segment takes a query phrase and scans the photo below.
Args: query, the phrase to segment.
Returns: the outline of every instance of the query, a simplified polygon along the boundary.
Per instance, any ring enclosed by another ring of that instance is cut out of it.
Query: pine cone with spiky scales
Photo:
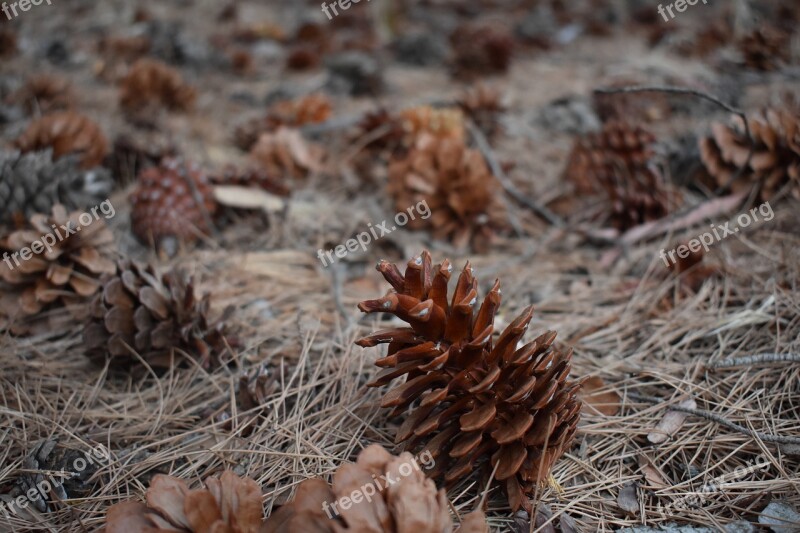
[[[185,243],[192,243],[212,231],[213,217],[218,207],[213,197],[213,189],[208,176],[197,166],[179,159],[164,159],[159,166],[146,169],[139,175],[137,186],[131,195],[132,210],[131,215],[133,232],[141,242],[158,246],[166,245],[165,240],[175,240]]]
[[[638,126],[632,126],[624,122],[612,121],[606,124],[602,131],[590,134],[577,140],[570,155],[565,177],[575,185],[577,192],[584,194],[602,193],[609,199],[609,216],[613,225],[622,231],[651,220],[657,220],[668,214],[676,199],[668,189],[655,164],[655,137],[649,132]]]
[[[369,386],[383,386],[405,375],[404,383],[391,389],[382,399],[381,406],[393,408],[392,417],[411,411],[396,434],[396,443],[407,441],[407,449],[431,451],[437,462],[432,476],[443,476],[447,484],[454,484],[469,475],[475,466],[479,466],[503,483],[512,508],[531,507],[527,499],[537,483],[547,478],[554,463],[570,446],[580,415],[581,403],[577,396],[582,382],[568,380],[572,350],[564,351],[554,344],[556,333],[549,331],[523,346],[521,341],[532,318],[533,308],[527,308],[495,339],[493,322],[502,298],[497,280],[476,312],[478,283],[468,262],[459,277],[452,298],[448,303],[448,285],[452,269],[449,260],[433,267],[430,254],[426,251],[410,261],[404,274],[395,265],[382,261],[377,268],[393,288],[385,297],[360,303],[358,308],[367,313],[389,313],[409,323],[410,327],[382,330],[356,342],[364,348],[388,343],[388,353],[375,364],[384,369]]]
[[[69,210],[88,208],[99,204],[110,195],[114,185],[112,176],[102,167],[86,170],[79,168],[79,156],[69,156],[53,161],[50,149],[24,154],[16,152],[0,152],[0,221],[10,222],[22,220],[36,213],[49,213],[55,204],[62,204]]]
[[[45,115],[33,121],[26,130],[13,144],[22,152],[27,152],[51,148],[54,159],[65,155],[74,154],[80,154],[82,167],[87,169],[95,167],[100,165],[108,151],[108,143],[102,132],[95,122],[83,115],[72,111],[61,111]]]
[[[453,68],[455,76],[464,79],[469,79],[496,74],[503,74],[507,72],[511,63],[514,47],[514,39],[510,32],[505,27],[489,23],[465,23],[458,27],[450,38],[455,55],[453,59]]]
[[[495,232],[504,227],[505,214],[497,196],[498,185],[480,153],[465,146],[462,142],[448,138],[440,139],[423,134],[405,157],[392,159],[389,166],[389,193],[394,199],[398,211],[404,211],[410,207],[425,201],[432,214],[427,218],[418,217],[408,222],[408,227],[416,230],[430,228],[435,237],[448,240],[461,249],[471,244],[474,249],[482,250],[487,248]]]
[[[227,348],[225,319],[232,309],[226,310],[221,319],[215,322],[210,321],[210,295],[206,294],[201,298],[197,297],[193,280],[184,272],[178,269],[160,276],[151,265],[144,265],[134,261],[119,261],[117,274],[105,279],[101,290],[90,306],[91,317],[83,335],[87,356],[95,362],[102,363],[110,356],[120,366],[129,367],[143,361],[152,367],[169,368],[172,360],[180,361],[182,357],[189,357],[206,369],[218,367]]]
[[[712,124],[712,136],[700,140],[701,158],[707,170],[721,188],[731,186],[734,192],[747,190],[756,184],[759,188],[759,198],[764,201],[771,199],[786,186],[795,198],[800,198],[800,109],[790,103],[784,107],[767,109],[759,114],[748,118],[754,153],[750,157],[751,143],[746,134],[741,120],[738,116],[733,127],[718,123]]]
[[[470,117],[481,130],[491,137],[495,135],[499,132],[500,128],[499,118],[507,109],[501,93],[498,89],[480,83],[464,92],[458,103],[458,104],[465,114]]]
[[[78,317],[86,306],[76,305],[87,301],[100,289],[102,276],[115,272],[116,249],[113,236],[102,219],[88,215],[88,225],[85,212],[68,213],[62,205],[52,207],[52,215],[36,214],[31,217],[27,227],[4,236],[0,241],[0,251],[4,252],[4,261],[0,262],[0,276],[18,302],[18,309],[22,315],[30,317],[48,309],[67,306]]]
[[[131,68],[121,83],[120,90],[120,104],[126,112],[135,114],[140,113],[148,113],[159,107],[174,111],[187,111],[191,109],[196,98],[196,92],[192,87],[186,84],[181,76],[176,70],[162,62],[151,59],[139,59]]]
[[[191,490],[183,480],[170,476],[159,474],[154,477],[146,493],[146,503],[127,501],[109,507],[106,518],[105,533],[156,532],[193,533],[265,533],[265,529],[260,485],[250,478],[241,478],[231,471],[225,470],[220,477],[210,477],[205,480],[205,488]]]
[[[426,478],[422,470],[428,464],[422,464],[409,453],[393,456],[378,445],[371,445],[360,453],[355,464],[345,464],[334,473],[332,487],[320,479],[309,479],[299,485],[293,502],[280,508],[268,518],[266,531],[273,533],[293,533],[304,532],[333,533],[353,532],[388,533],[412,532],[419,533],[441,533],[454,531],[445,490],[438,490],[432,480]],[[465,516],[460,527],[454,530],[459,533],[489,533],[485,515],[479,510]],[[346,509],[337,505],[340,499],[362,489],[366,485],[375,490],[370,498],[359,501]],[[392,484],[382,483],[387,479],[396,480]]]
[[[72,108],[74,97],[70,81],[64,78],[50,74],[40,74],[30,77],[24,84],[13,96],[13,101],[21,103],[28,114],[39,113],[44,113]]]

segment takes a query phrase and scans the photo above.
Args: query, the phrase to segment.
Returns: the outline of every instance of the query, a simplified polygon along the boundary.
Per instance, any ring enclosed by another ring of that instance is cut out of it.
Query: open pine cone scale
[[[391,416],[397,416],[414,407],[396,434],[396,442],[406,442],[407,449],[427,449],[438,460],[431,476],[442,476],[451,485],[466,476],[487,456],[495,478],[504,482],[514,509],[525,505],[524,493],[548,476],[553,463],[568,447],[575,433],[580,414],[580,402],[576,399],[581,381],[568,381],[572,351],[559,349],[553,344],[557,333],[548,331],[526,344],[520,344],[534,313],[532,307],[526,308],[498,337],[494,336],[494,317],[501,303],[499,281],[495,283],[477,310],[478,283],[468,262],[458,279],[454,295],[448,302],[447,287],[452,271],[449,261],[433,267],[429,253],[424,252],[409,263],[403,275],[396,266],[382,261],[377,268],[394,289],[383,298],[362,302],[358,307],[366,313],[390,313],[409,323],[410,328],[396,328],[375,333],[358,341],[362,347],[389,344],[388,355],[375,363],[383,369],[369,386],[384,386],[405,375],[405,382],[389,391],[382,400],[382,406],[394,408]]]

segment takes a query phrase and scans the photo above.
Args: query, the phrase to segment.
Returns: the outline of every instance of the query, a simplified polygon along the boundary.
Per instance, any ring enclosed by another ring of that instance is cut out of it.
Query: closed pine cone
[[[55,204],[61,204],[70,210],[98,205],[110,195],[114,185],[114,181],[110,173],[102,167],[89,170],[79,169],[79,156],[69,156],[53,161],[50,149],[22,154],[15,152],[0,152],[0,221],[8,222],[21,220],[34,214],[50,212]]]
[[[345,464],[334,473],[332,487],[320,479],[309,479],[299,485],[293,502],[278,509],[267,520],[266,533],[297,533],[301,532],[340,533],[348,532],[359,533],[450,533],[454,531],[445,490],[437,490],[433,481],[426,478],[421,470],[423,466],[409,452],[394,457],[378,445],[371,445],[361,452],[355,464]],[[485,517],[479,510],[466,516],[457,533],[489,533]],[[357,491],[368,492],[362,488],[369,485],[376,493],[346,509],[337,505],[338,500]],[[380,481],[389,479],[395,480],[394,484]]]
[[[71,108],[73,103],[74,97],[70,83],[67,79],[49,74],[39,74],[29,78],[23,86],[14,94],[14,100],[21,103],[28,114],[32,114],[36,112],[44,113]]]
[[[367,347],[388,343],[388,354],[375,363],[383,369],[369,386],[383,386],[402,376],[406,376],[405,382],[389,391],[382,399],[381,406],[393,408],[392,415],[397,416],[412,410],[399,429],[395,442],[408,441],[407,448],[430,451],[436,460],[434,475],[443,475],[446,483],[453,484],[466,477],[478,465],[504,484],[512,509],[530,508],[529,496],[537,483],[546,479],[554,463],[570,446],[580,415],[581,403],[576,397],[582,382],[568,380],[572,350],[563,351],[553,344],[557,333],[549,331],[527,344],[519,346],[533,315],[532,307],[527,308],[495,339],[493,322],[501,300],[498,280],[476,312],[478,283],[468,262],[460,275],[452,299],[448,303],[447,288],[452,269],[449,260],[433,267],[428,251],[409,261],[405,274],[384,260],[377,267],[393,289],[382,299],[363,301],[358,307],[365,313],[392,313],[411,327],[383,330],[357,341],[360,346]]]
[[[101,164],[108,151],[108,143],[100,128],[91,120],[85,116],[72,111],[61,111],[45,115],[33,121],[22,135],[14,142],[15,146],[23,152],[35,151],[49,148],[53,149],[53,157],[58,158],[65,155],[76,153],[80,155],[83,168],[92,168]]]
[[[489,23],[465,23],[458,27],[451,36],[450,39],[455,55],[453,62],[454,73],[458,78],[472,79],[472,78],[506,73],[510,65],[514,47],[514,39],[509,30],[501,26]]]
[[[78,212],[68,213],[62,205],[55,205],[51,215],[36,214],[31,217],[27,228],[5,235],[0,242],[0,251],[8,252],[8,259],[0,262],[0,278],[11,288],[11,292],[17,299],[19,311],[26,316],[32,316],[50,308],[86,302],[100,289],[102,276],[114,273],[116,249],[113,236],[101,218],[96,220],[89,213],[90,223],[85,225],[79,220],[84,213]],[[22,255],[12,255],[24,248],[29,248],[35,253],[27,259]],[[86,305],[75,306],[70,309],[78,316],[82,313]],[[51,249],[47,250],[42,243],[51,241]],[[31,246],[39,240],[39,245]],[[42,252],[37,254],[37,247]]]
[[[188,111],[193,106],[196,96],[195,90],[184,82],[180,74],[173,68],[159,61],[151,59],[139,59],[132,67],[121,83],[120,92],[120,104],[128,113],[147,112],[158,106],[175,111]]]
[[[577,139],[570,155],[565,177],[574,184],[577,192],[583,194],[602,193],[609,199],[611,220],[616,229],[625,230],[648,221],[660,219],[668,213],[673,202],[673,195],[668,191],[661,175],[654,164],[655,150],[655,137],[645,129],[618,121],[607,122],[602,131]]]
[[[398,211],[403,211],[424,201],[433,213],[426,220],[418,216],[407,223],[410,229],[430,228],[436,238],[447,239],[460,249],[471,244],[475,249],[485,249],[497,228],[503,225],[504,214],[497,197],[497,183],[479,152],[468,148],[462,142],[449,138],[436,138],[426,134],[419,137],[416,144],[405,157],[392,159],[389,166],[389,193],[393,197]]]
[[[730,185],[735,192],[747,190],[755,184],[760,187],[760,199],[765,201],[771,199],[782,189],[788,185],[794,197],[800,198],[800,110],[792,104],[781,108],[770,108],[759,114],[748,118],[752,140],[754,145],[752,157],[748,161],[751,145],[744,131],[743,124],[738,117],[733,127],[718,123],[712,124],[712,136],[700,140],[701,157],[705,167],[721,188]],[[739,170],[744,167],[738,178],[734,180]]]
[[[300,179],[320,170],[322,155],[320,147],[306,142],[298,130],[282,127],[273,133],[263,133],[250,151],[250,158],[267,174],[281,179],[288,178]]]
[[[203,235],[208,235],[211,230],[211,219],[218,207],[213,197],[213,190],[208,176],[196,166],[178,159],[167,158],[159,166],[146,169],[139,174],[137,187],[131,195],[132,210],[131,215],[133,232],[141,242],[161,245],[165,239],[174,239],[186,243],[194,242]]]
[[[109,508],[106,518],[105,533],[159,532],[192,533],[263,533],[267,531],[264,524],[260,485],[251,479],[239,477],[230,470],[225,470],[220,477],[210,477],[205,480],[206,488],[192,489],[181,479],[161,474],[155,475],[146,493],[146,503],[135,501],[122,502]]]
[[[210,322],[210,294],[198,299],[193,281],[184,271],[176,270],[160,276],[153,267],[132,261],[119,261],[117,274],[104,280],[102,290],[91,303],[91,322],[84,330],[83,338],[88,358],[101,363],[108,357],[116,358],[121,366],[131,366],[139,361],[132,350],[152,367],[169,368],[173,353],[177,362],[185,354],[206,369],[218,366],[222,355],[226,349],[224,317],[217,323]]]

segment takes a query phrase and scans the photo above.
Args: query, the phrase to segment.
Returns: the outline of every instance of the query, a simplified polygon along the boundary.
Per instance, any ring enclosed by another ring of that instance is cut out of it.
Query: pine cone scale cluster
[[[554,345],[556,333],[549,330],[525,345],[521,342],[533,317],[533,310],[530,306],[497,336],[494,330],[494,317],[501,303],[499,282],[495,282],[477,309],[478,283],[468,262],[458,279],[452,298],[448,303],[447,286],[452,270],[448,261],[433,267],[429,253],[424,253],[410,262],[405,273],[385,261],[376,267],[393,288],[384,298],[362,302],[358,307],[366,313],[390,313],[408,323],[409,327],[381,331],[356,342],[363,347],[389,344],[388,354],[375,363],[382,369],[369,386],[384,386],[404,377],[405,381],[389,390],[381,400],[381,406],[393,409],[391,416],[399,416],[412,409],[396,434],[396,442],[406,442],[407,449],[429,451],[438,461],[433,475],[441,475],[447,483],[454,483],[467,476],[477,464],[493,472],[496,479],[506,482],[509,496],[515,509],[527,503],[519,494],[529,493],[534,485],[544,479],[555,461],[569,445],[575,432],[580,414],[580,402],[576,396],[582,382],[569,380],[572,351],[559,349]]]

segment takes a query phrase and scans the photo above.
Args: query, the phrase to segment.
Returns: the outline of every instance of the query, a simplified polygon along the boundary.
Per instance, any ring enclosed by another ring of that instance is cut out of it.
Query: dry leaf
[[[637,490],[638,484],[634,482],[627,485],[620,490],[617,500],[618,506],[624,511],[629,514],[637,514],[640,508],[638,499]]]
[[[586,412],[593,415],[601,414],[608,416],[614,416],[618,414],[620,410],[620,397],[614,390],[610,390],[601,377],[593,376],[584,382],[580,395]]]
[[[281,211],[284,207],[285,203],[283,199],[267,192],[262,189],[237,186],[215,186],[213,190],[213,195],[216,201],[220,204],[229,207],[244,209],[261,209],[267,212],[272,212]]]
[[[664,416],[656,428],[647,437],[650,442],[654,444],[659,444],[665,442],[681,428],[689,413],[674,411],[668,411]],[[682,401],[679,406],[687,408],[696,409],[697,405],[693,398],[689,398]]]
[[[655,467],[650,459],[644,456],[639,456],[638,461],[644,475],[649,485],[649,487],[659,489],[668,487],[670,485],[661,474],[659,470]]]

